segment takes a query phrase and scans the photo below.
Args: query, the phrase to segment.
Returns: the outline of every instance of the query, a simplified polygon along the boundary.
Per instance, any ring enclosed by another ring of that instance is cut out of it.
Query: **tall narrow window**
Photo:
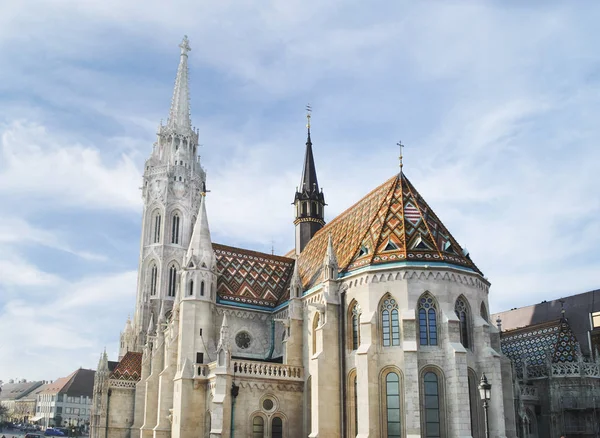
[[[205,285],[204,281],[201,281],[200,286],[200,295],[203,296],[204,296],[204,291]]]
[[[264,419],[260,416],[255,416],[253,419],[252,428],[253,438],[263,438],[264,436]]]
[[[150,295],[154,296],[157,292],[157,278],[158,270],[156,264],[152,264],[151,268],[150,269]]]
[[[354,431],[355,435],[358,434],[358,405],[357,386],[357,377],[358,376],[354,375]]]
[[[455,304],[455,312],[459,320],[460,334],[460,340],[462,344],[465,348],[469,348],[470,344],[469,335],[469,318],[468,307],[463,297],[459,297]]]
[[[384,347],[395,346],[400,346],[400,338],[399,319],[398,306],[396,301],[388,295],[383,301],[380,307],[381,312],[382,330],[382,343]]]
[[[358,303],[354,303],[351,309],[351,337],[352,335],[351,342],[352,350],[356,350],[360,344],[360,326],[359,328],[360,321],[361,309]]]
[[[489,319],[487,310],[484,302],[481,303],[480,311],[480,315],[484,320],[488,321]]]
[[[424,404],[425,438],[441,438],[440,404],[439,382],[437,374],[433,372],[426,372],[423,377],[425,403]]]
[[[312,335],[312,354],[316,354],[317,352],[317,338],[316,331],[319,326],[320,322],[320,313],[316,312],[313,320]]]
[[[358,409],[357,386],[357,382],[356,369],[352,369],[348,374],[347,386],[348,390],[347,397],[347,405],[348,407],[347,412],[348,414],[347,419],[348,437],[355,437],[358,432]]]
[[[169,269],[168,276],[168,295],[169,297],[173,297],[175,296],[176,288],[176,281],[177,269],[175,265],[171,265]]]
[[[428,294],[424,294],[419,300],[418,306],[419,328],[420,345],[425,346],[429,345],[433,346],[437,346],[437,320],[435,300]]]
[[[194,284],[193,280],[190,280],[188,288],[188,296],[192,296],[193,294],[194,288]]]
[[[172,218],[172,226],[171,243],[175,244],[179,244],[180,234],[180,217],[178,213],[175,213]]]
[[[398,374],[391,372],[386,375],[386,412],[387,438],[401,438],[401,426],[400,403],[400,380]]]
[[[271,437],[274,438],[282,438],[283,436],[283,422],[281,418],[279,417],[274,417],[272,420]]]
[[[160,213],[157,213],[154,218],[153,239],[153,243],[158,243],[160,242],[161,222],[161,217]]]
[[[481,436],[480,429],[480,418],[479,414],[481,405],[481,402],[478,391],[477,378],[475,373],[472,369],[468,369],[468,384],[469,396],[470,410],[471,432],[471,437],[477,437]]]

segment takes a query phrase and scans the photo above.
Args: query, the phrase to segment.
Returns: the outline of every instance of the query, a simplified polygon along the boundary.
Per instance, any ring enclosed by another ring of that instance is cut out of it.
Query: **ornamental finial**
[[[399,164],[400,170],[402,173],[403,163],[403,150],[404,146],[400,140],[397,144],[400,150],[399,160]]]
[[[307,116],[306,114],[307,121],[307,125],[306,125],[309,131],[310,131],[311,124],[310,126],[312,108],[310,104],[307,104],[306,106]]]
[[[192,50],[191,49],[189,45],[188,35],[184,35],[184,37],[180,45],[179,46],[181,50],[181,55],[187,55],[188,52]]]

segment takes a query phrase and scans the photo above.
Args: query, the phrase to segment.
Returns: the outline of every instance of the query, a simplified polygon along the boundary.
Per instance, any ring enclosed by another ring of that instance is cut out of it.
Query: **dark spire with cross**
[[[324,210],[325,202],[323,192],[319,188],[313,153],[311,137],[311,117],[312,109],[310,105],[306,105],[307,131],[307,136],[305,156],[301,178],[300,185],[296,190],[294,202],[296,209],[296,217],[294,223],[296,226],[296,253],[299,254],[315,233],[324,226]]]

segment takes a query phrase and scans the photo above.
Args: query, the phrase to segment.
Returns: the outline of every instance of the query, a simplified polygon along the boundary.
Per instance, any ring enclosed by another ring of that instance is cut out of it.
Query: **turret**
[[[313,154],[310,127],[310,107],[308,107],[307,122],[307,136],[305,157],[304,162],[300,185],[296,190],[294,201],[295,211],[295,218],[294,223],[296,230],[296,255],[299,255],[310,240],[325,224],[324,217],[324,209],[325,203],[323,191],[319,188]]]
[[[333,246],[332,237],[330,233],[328,239],[328,244],[326,253],[323,264],[324,281],[332,280],[336,280],[338,276],[338,272],[339,268],[336,255]]]

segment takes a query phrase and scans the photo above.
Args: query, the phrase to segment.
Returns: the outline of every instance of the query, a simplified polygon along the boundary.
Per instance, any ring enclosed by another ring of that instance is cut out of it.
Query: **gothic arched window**
[[[358,407],[357,384],[357,379],[356,370],[354,369],[350,371],[348,378],[348,403],[349,407],[348,412],[348,422],[349,436],[354,437],[358,434]]]
[[[401,438],[401,403],[400,380],[399,375],[395,372],[389,372],[385,377],[385,409],[386,419],[385,417],[386,432],[385,436],[389,438]]]
[[[157,266],[154,262],[151,266],[150,271],[150,295],[154,296],[157,292],[157,287],[158,271]]]
[[[319,326],[320,322],[320,316],[319,312],[316,312],[313,320],[312,333],[312,354],[316,354],[317,352],[317,340],[316,331]]]
[[[155,243],[160,243],[161,225],[161,217],[160,213],[156,213],[154,216],[153,223],[153,238],[152,242]]]
[[[271,437],[274,438],[282,438],[283,436],[283,421],[281,417],[275,417],[272,419],[271,428]]]
[[[170,297],[174,297],[176,292],[176,280],[177,270],[176,266],[173,264],[169,267],[168,276],[168,296]]]
[[[469,316],[468,305],[463,297],[459,297],[455,304],[455,312],[459,320],[460,336],[460,340],[462,344],[465,348],[469,348],[470,344],[469,335]]]
[[[188,292],[188,296],[192,296],[193,294],[194,288],[194,284],[193,280],[191,280],[189,281]]]
[[[423,392],[424,400],[421,404],[423,410],[422,417],[424,419],[425,433],[425,438],[441,438],[443,430],[442,429],[441,412],[442,414],[441,403],[439,377],[434,371],[428,371],[423,374]]]
[[[175,213],[172,218],[172,226],[171,243],[174,244],[179,244],[180,242],[180,217],[178,213]]]
[[[253,419],[252,426],[252,437],[255,438],[263,438],[264,436],[264,419],[260,416],[256,415]]]
[[[204,281],[201,281],[200,286],[200,295],[203,296],[204,296],[204,293],[205,285]]]
[[[351,307],[350,315],[351,329],[351,341],[350,345],[352,350],[357,350],[360,343],[360,321],[361,309],[358,303],[355,302]]]
[[[437,328],[437,322],[436,305],[433,298],[430,294],[426,293],[419,298],[418,307],[419,333],[420,345],[425,346],[429,345],[434,346],[438,345]]]
[[[380,306],[382,329],[382,343],[384,347],[393,346],[400,346],[400,338],[399,315],[397,302],[388,294],[384,299]]]

